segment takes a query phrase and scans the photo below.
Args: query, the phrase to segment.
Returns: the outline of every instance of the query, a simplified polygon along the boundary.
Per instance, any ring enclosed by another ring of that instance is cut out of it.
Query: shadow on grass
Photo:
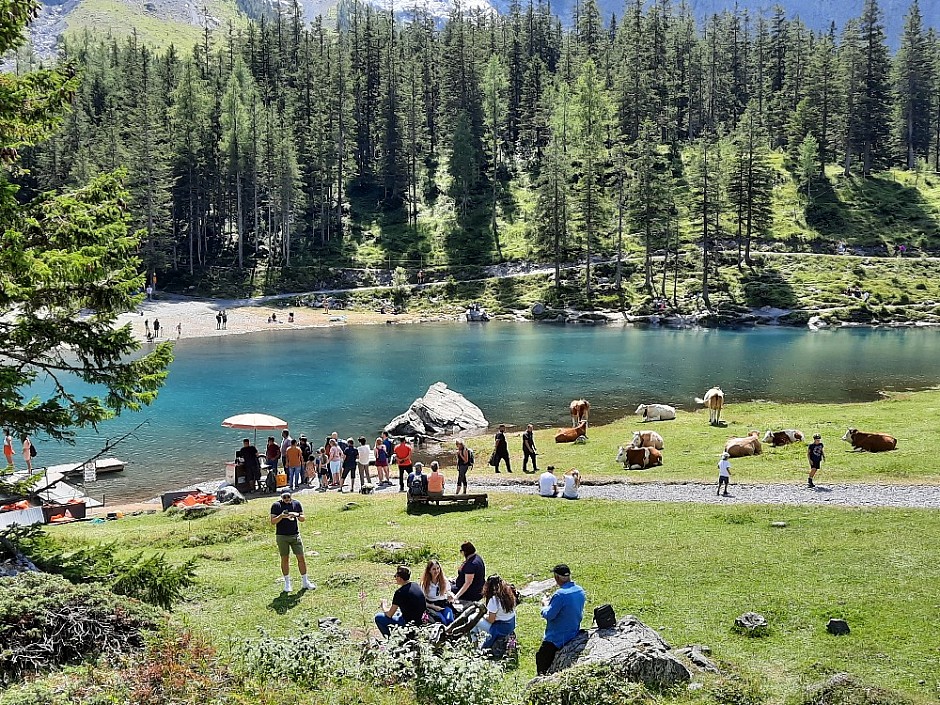
[[[478,509],[484,509],[484,507],[467,502],[465,503],[461,502],[459,503],[452,503],[440,506],[428,504],[422,504],[410,505],[407,509],[408,515],[424,515],[435,516],[459,512],[466,512]]]
[[[746,305],[752,308],[767,306],[784,309],[791,309],[798,305],[797,297],[791,285],[775,268],[765,267],[760,270],[754,271],[746,271],[741,275],[740,286],[744,294]]]
[[[290,593],[282,592],[268,604],[268,609],[275,611],[278,615],[284,615],[299,605],[303,596],[308,590],[302,589],[298,592],[292,592]]]

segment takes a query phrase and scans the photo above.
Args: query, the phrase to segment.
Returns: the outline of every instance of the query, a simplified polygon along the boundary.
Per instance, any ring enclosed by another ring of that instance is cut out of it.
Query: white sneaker
[[[289,577],[284,579],[284,583],[283,592],[288,593],[292,592],[292,590],[291,581]]]
[[[303,589],[308,590],[316,590],[316,584],[311,582],[305,575],[302,579],[302,585]]]

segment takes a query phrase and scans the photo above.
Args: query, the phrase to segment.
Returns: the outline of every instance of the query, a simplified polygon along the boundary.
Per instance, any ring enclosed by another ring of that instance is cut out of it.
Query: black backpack
[[[415,475],[415,476],[410,485],[409,492],[412,496],[423,496],[427,494],[424,483],[424,475]]]
[[[616,627],[617,621],[613,607],[609,604],[605,604],[594,608],[594,621],[599,629],[610,629]]]
[[[474,452],[471,448],[467,448],[468,454],[467,466],[471,468],[474,464]]]
[[[38,452],[35,445],[31,443],[30,448],[30,457],[32,458],[37,456]]]

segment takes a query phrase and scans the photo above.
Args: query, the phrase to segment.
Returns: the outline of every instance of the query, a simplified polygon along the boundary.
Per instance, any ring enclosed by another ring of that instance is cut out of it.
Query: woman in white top
[[[581,482],[581,477],[579,471],[573,467],[564,476],[564,488],[562,496],[566,499],[579,499],[579,490]]]
[[[487,632],[488,636],[482,645],[482,649],[487,650],[500,638],[508,636],[514,632],[516,625],[516,600],[514,591],[511,586],[498,575],[492,575],[487,580],[483,589],[483,598],[486,604],[487,615],[477,624],[481,631]]]
[[[445,625],[449,625],[455,618],[455,614],[451,605],[452,594],[450,590],[450,584],[446,577],[440,564],[436,559],[430,559],[427,564],[421,579],[420,585],[426,597],[427,609],[429,616]]]

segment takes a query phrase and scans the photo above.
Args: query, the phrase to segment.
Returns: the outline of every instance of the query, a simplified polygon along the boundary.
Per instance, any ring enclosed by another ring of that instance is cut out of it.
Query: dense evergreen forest
[[[737,248],[742,265],[773,224],[772,192],[782,178],[794,180],[812,216],[825,221],[825,207],[812,215],[812,204],[830,189],[826,168],[850,178],[866,178],[888,167],[940,172],[940,39],[923,25],[917,0],[911,2],[896,53],[890,53],[877,0],[867,0],[862,16],[840,28],[814,33],[779,6],[767,17],[729,11],[697,23],[686,6],[664,0],[627,2],[621,16],[601,17],[594,0],[582,1],[570,29],[563,26],[543,0],[515,1],[506,15],[463,12],[458,4],[442,27],[418,7],[400,18],[366,4],[343,3],[333,19],[304,24],[300,7],[238,30],[207,33],[193,50],[157,53],[131,39],[123,43],[91,36],[65,43],[60,56],[83,72],[72,110],[54,139],[27,154],[20,180],[24,194],[86,182],[98,172],[125,169],[137,226],[145,231],[143,261],[163,277],[196,277],[214,267],[257,269],[273,277],[289,268],[394,264],[481,264],[520,254],[503,252],[506,237],[527,242],[525,256],[552,263],[617,254],[629,245],[646,253],[646,287],[652,285],[652,255],[697,251],[704,302],[717,249]],[[533,206],[521,216],[521,200]]]

